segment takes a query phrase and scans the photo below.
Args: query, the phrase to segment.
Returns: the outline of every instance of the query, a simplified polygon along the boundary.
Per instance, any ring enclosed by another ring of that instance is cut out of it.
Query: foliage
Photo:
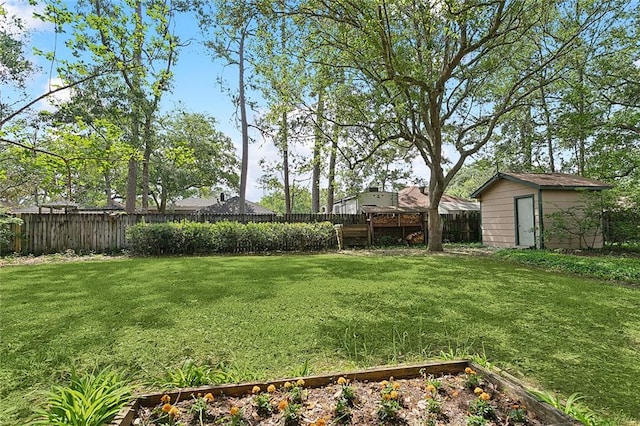
[[[127,229],[127,240],[132,253],[140,255],[210,254],[215,253],[277,251],[294,251],[326,249],[335,245],[335,232],[330,222],[314,223],[243,223],[222,221],[214,223],[183,222],[179,223],[148,224],[140,223]]]
[[[300,424],[301,417],[301,413],[302,405],[298,403],[288,403],[282,411],[284,423],[285,426],[292,426]]]
[[[41,416],[32,424],[68,426],[100,426],[111,421],[120,410],[129,400],[131,396],[131,391],[124,381],[121,375],[108,369],[104,369],[96,374],[80,375],[74,371],[71,376],[69,386],[56,386],[49,392],[47,409],[39,412]]]
[[[253,401],[256,406],[258,414],[264,417],[269,416],[272,412],[273,408],[271,402],[271,397],[269,393],[265,392],[259,394],[254,397]]]
[[[597,28],[613,8],[612,2],[598,2],[587,14],[576,13],[564,4],[549,5],[541,1],[495,3],[489,2],[446,2],[443,6],[436,2],[391,2],[379,5],[365,1],[337,2],[325,12],[325,2],[308,1],[299,8],[322,47],[332,49],[331,67],[353,75],[360,95],[376,114],[367,127],[374,128],[381,146],[398,141],[416,150],[430,171],[429,193],[430,208],[436,210],[446,187],[468,158],[476,153],[492,139],[500,122],[511,112],[527,105],[530,96],[537,86],[545,86],[559,77],[538,80],[539,72],[562,60],[577,47],[579,35],[586,29]],[[441,228],[438,215],[429,215],[429,250],[442,251]],[[573,17],[578,25],[563,27],[558,23]],[[354,108],[352,115],[357,116],[361,109]]]
[[[381,424],[391,424],[396,420],[401,407],[399,401],[392,399],[388,399],[380,402],[380,403],[377,409],[377,415],[379,420]]]
[[[609,206],[605,211],[603,215],[603,231],[605,239],[605,244],[610,247],[622,244],[631,244],[640,245],[640,208],[636,207],[625,207],[619,206]]]
[[[594,412],[579,402],[585,397],[577,393],[574,393],[569,396],[566,401],[562,401],[558,395],[554,395],[548,392],[536,391],[531,392],[541,401],[545,402],[567,414],[579,421],[581,424],[589,426],[596,426],[601,424],[599,419],[595,412]]]
[[[560,243],[578,240],[579,249],[585,248],[592,249],[599,243],[602,236],[603,206],[602,194],[599,191],[595,192],[587,192],[579,194],[579,199],[577,203],[565,208],[558,208],[551,213],[545,215],[545,222],[544,237],[545,243],[557,242]]]
[[[488,420],[491,420],[496,418],[495,410],[493,406],[487,401],[486,401],[479,398],[472,401],[469,406],[469,411],[471,414],[480,416]]]
[[[4,209],[0,208],[0,255],[4,254],[6,248],[11,241],[14,236],[15,236],[14,227],[22,225],[23,221],[21,219],[7,214]]]
[[[238,182],[237,169],[238,161],[233,143],[229,138],[216,129],[216,120],[207,114],[191,113],[178,110],[166,115],[159,120],[156,131],[156,148],[151,155],[151,173],[152,193],[160,212],[164,210],[170,201],[174,201],[179,197],[185,197],[200,194],[215,188],[236,188]]]
[[[168,372],[163,384],[179,388],[194,387],[206,385],[226,383],[229,381],[229,376],[225,371],[205,365],[199,365],[193,359],[188,359],[178,368]]]
[[[468,417],[467,422],[467,426],[483,426],[487,425],[487,421],[483,416],[479,415],[472,415]]]
[[[609,285],[604,281],[523,267],[488,256],[395,256],[357,253],[345,254],[131,258],[2,267],[2,319],[0,323],[3,396],[0,400],[0,424],[23,424],[30,413],[34,393],[52,383],[73,365],[116,365],[145,390],[158,389],[170,369],[180,367],[187,357],[234,375],[232,380],[267,382],[280,377],[290,377],[307,358],[314,373],[345,371],[397,362],[410,364],[436,358],[441,350],[468,354],[485,352],[494,365],[567,396],[579,389],[590,408],[613,419],[639,420],[640,401],[627,396],[640,394],[635,336],[640,335],[639,291],[629,286]],[[406,338],[393,349],[399,333]],[[343,345],[346,334],[350,347]]]
[[[596,255],[588,255],[584,256],[541,250],[518,250],[504,249],[493,254],[496,258],[557,271],[606,280],[633,282],[640,282],[640,259],[632,257]]]

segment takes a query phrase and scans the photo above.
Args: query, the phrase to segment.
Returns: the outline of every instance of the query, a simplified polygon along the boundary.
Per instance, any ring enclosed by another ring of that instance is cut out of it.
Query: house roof
[[[203,208],[198,211],[200,213],[229,214],[240,214],[240,200],[238,196],[236,196],[222,202],[215,200],[216,202]],[[245,201],[245,214],[275,214],[275,212],[250,201]]]
[[[398,202],[399,206],[403,207],[428,209],[430,205],[428,193],[425,194],[423,190],[417,186],[410,186],[399,191]],[[438,210],[440,214],[447,214],[462,211],[476,211],[480,210],[478,202],[474,201],[465,200],[461,198],[453,196],[447,194],[443,194],[439,206]]]
[[[219,198],[215,197],[202,198],[196,197],[190,197],[179,200],[174,202],[172,206],[180,209],[189,208],[195,208],[193,209],[208,207],[220,203]]]
[[[475,191],[471,195],[472,198],[479,198],[482,192],[491,187],[500,180],[506,180],[538,189],[573,190],[585,189],[590,190],[601,190],[613,188],[611,184],[582,177],[577,175],[560,173],[507,173],[499,172],[491,178]]]

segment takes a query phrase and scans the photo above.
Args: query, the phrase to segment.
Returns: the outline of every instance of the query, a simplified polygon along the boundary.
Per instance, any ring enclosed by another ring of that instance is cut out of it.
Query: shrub
[[[110,422],[120,410],[131,399],[131,391],[124,381],[121,375],[105,369],[97,373],[84,376],[72,373],[69,386],[55,386],[49,393],[47,409],[39,411],[39,417],[32,424],[37,425],[99,426]]]
[[[334,229],[330,222],[314,223],[243,223],[223,221],[214,223],[205,223],[187,222],[152,224],[140,223],[127,228],[127,243],[132,253],[139,255],[189,255],[223,253],[278,251],[307,251],[325,249],[336,245]]]
[[[8,215],[4,210],[5,209],[0,209],[0,255],[5,253],[6,249],[14,235],[13,229],[14,225],[20,225],[24,222],[19,218]]]

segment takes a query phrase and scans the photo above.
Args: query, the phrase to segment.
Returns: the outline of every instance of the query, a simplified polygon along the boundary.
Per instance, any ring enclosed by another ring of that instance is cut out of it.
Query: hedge
[[[248,223],[230,222],[202,223],[185,221],[176,223],[159,223],[155,224],[139,223],[127,229],[127,245],[133,255],[196,255],[222,253],[232,253],[278,251],[305,251],[324,250],[337,246],[333,224],[329,222],[311,223]]]

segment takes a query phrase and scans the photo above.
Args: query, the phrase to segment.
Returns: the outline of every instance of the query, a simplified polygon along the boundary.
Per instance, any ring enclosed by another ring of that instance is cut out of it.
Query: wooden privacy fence
[[[87,213],[33,213],[17,215],[23,220],[22,226],[14,228],[15,236],[7,248],[7,252],[38,255],[42,254],[63,252],[67,250],[73,250],[78,253],[112,253],[126,249],[126,229],[144,220],[147,223],[160,223],[185,221],[204,222],[230,221],[243,223],[254,222],[279,222],[284,223],[303,222],[307,223],[328,221],[337,224],[351,224],[364,223],[365,218],[361,215],[337,214],[244,215],[196,214],[155,214]]]
[[[66,214],[60,213],[31,213],[18,215],[23,221],[22,226],[13,228],[15,235],[5,252],[37,255],[51,253],[58,253],[70,250],[80,253],[114,253],[127,248],[126,229],[144,220],[147,223],[160,223],[186,221],[205,222],[233,221],[242,223],[255,222],[306,223],[327,221],[334,224],[351,225],[360,225],[367,224],[365,215],[359,214],[300,214],[278,215],[274,214],[262,215],[178,214],[147,214],[97,213],[78,212]],[[458,215],[442,215],[443,223],[443,240],[447,242],[480,242],[480,216],[478,212],[466,212]]]
[[[476,211],[467,211],[467,212],[456,214],[441,215],[443,226],[443,241],[446,242],[458,243],[469,242],[481,242],[480,219],[480,212]]]

